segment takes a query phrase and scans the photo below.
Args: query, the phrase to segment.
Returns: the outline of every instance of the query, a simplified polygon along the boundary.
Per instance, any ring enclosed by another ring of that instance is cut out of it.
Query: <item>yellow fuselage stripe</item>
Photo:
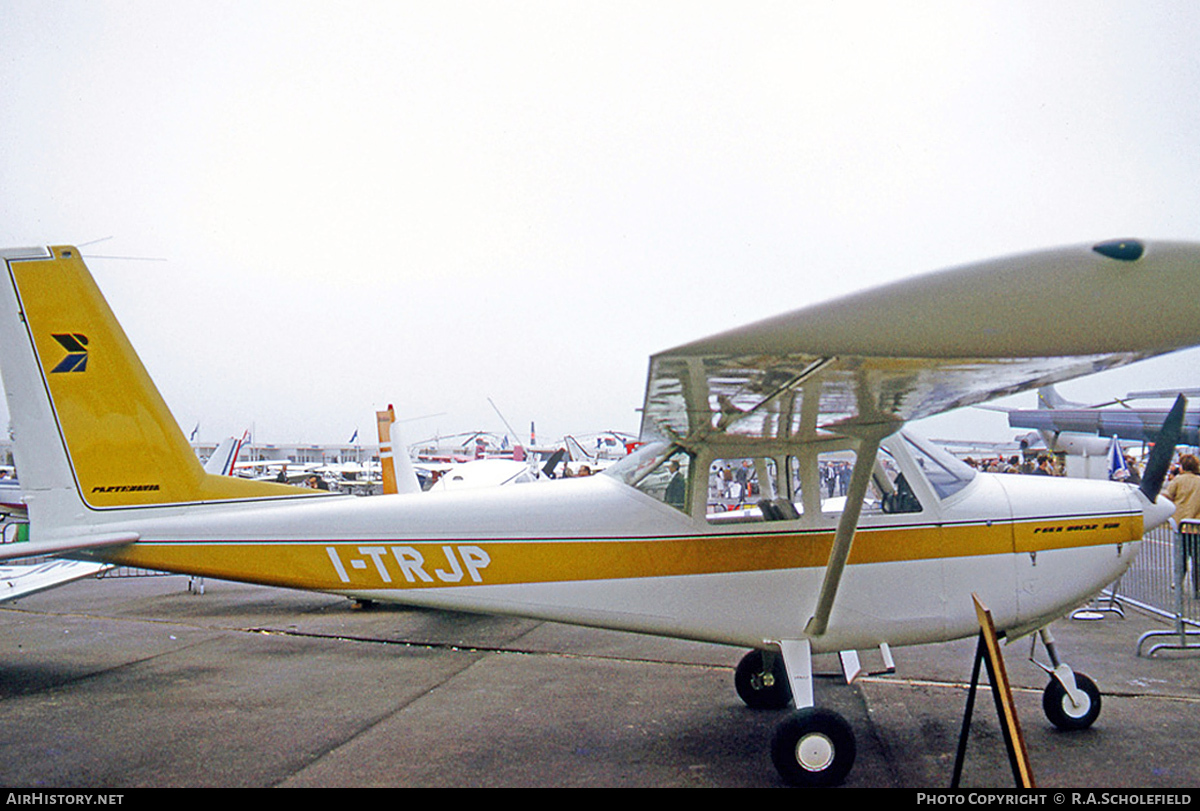
[[[298,541],[144,541],[105,554],[106,559],[125,565],[283,586],[327,590],[443,587],[678,576],[820,567],[826,565],[833,539],[831,531],[725,534],[643,539],[548,539],[534,540],[464,539],[430,540],[329,538]],[[849,562],[853,565],[1034,552],[1065,548],[1126,543],[1140,539],[1143,530],[1140,513],[1008,523],[862,528],[856,535]]]

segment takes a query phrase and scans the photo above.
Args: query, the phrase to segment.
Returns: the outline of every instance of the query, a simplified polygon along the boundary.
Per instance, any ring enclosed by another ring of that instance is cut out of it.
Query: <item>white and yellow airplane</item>
[[[1117,578],[1133,560],[1145,529],[1166,521],[1173,510],[1149,480],[1142,490],[1119,483],[979,474],[900,430],[905,422],[1200,343],[1200,326],[1188,296],[1200,277],[1200,245],[1129,240],[1040,252],[922,276],[698,341],[652,356],[643,410],[642,447],[601,475],[508,488],[359,498],[205,473],[73,246],[0,251],[7,275],[0,287],[0,362],[31,525],[31,540],[0,556],[45,554],[440,608],[515,615],[751,648],[734,676],[738,693],[751,706],[794,707],[772,739],[772,759],[787,782],[818,785],[841,782],[854,761],[854,734],[842,717],[814,707],[812,654],[839,651],[850,674],[857,650],[950,640],[978,633],[973,592],[991,609],[997,628],[1011,638],[1040,630]],[[1052,721],[1067,728],[1091,725],[1101,705],[1093,682],[1061,663],[1045,635],[1052,666],[1045,704]],[[708,515],[710,473],[732,460],[756,473],[758,510]],[[844,494],[827,490],[820,471],[853,464]]]

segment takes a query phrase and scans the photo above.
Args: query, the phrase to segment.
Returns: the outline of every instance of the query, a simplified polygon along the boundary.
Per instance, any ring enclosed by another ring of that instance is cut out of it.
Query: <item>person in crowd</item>
[[[1200,555],[1200,526],[1185,524],[1183,522],[1200,518],[1200,462],[1194,454],[1183,454],[1179,461],[1180,472],[1165,487],[1162,494],[1177,507],[1172,517],[1180,529],[1185,559],[1185,566],[1191,569],[1193,596],[1200,597],[1200,584],[1198,580],[1197,560]]]

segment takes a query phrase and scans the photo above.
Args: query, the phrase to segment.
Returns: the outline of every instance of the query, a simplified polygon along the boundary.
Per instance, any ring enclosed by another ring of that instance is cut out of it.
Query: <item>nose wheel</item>
[[[1075,731],[1089,728],[1099,716],[1101,709],[1101,696],[1097,687],[1089,677],[1080,673],[1074,673],[1076,692],[1074,699],[1058,678],[1051,678],[1043,694],[1043,709],[1047,718],[1055,727],[1067,731]]]
[[[1059,658],[1055,641],[1047,627],[1038,632],[1053,666],[1048,667],[1030,657],[1032,661],[1048,673],[1050,680],[1043,694],[1043,710],[1048,720],[1056,727],[1065,731],[1076,731],[1089,728],[1097,719],[1101,711],[1101,694],[1095,683],[1086,675],[1075,672]]]

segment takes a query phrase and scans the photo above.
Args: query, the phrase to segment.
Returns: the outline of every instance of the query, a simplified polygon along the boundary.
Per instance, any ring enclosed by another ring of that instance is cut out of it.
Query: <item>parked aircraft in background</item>
[[[528,462],[515,459],[508,455],[502,458],[490,458],[485,455],[478,458],[462,459],[427,459],[414,463],[396,428],[394,407],[390,405],[386,411],[377,412],[383,485],[382,494],[433,492],[472,489],[535,481],[538,473]],[[479,438],[482,434],[472,434],[467,442]]]
[[[609,431],[579,439],[572,435],[564,436],[563,445],[565,452],[562,458],[562,469],[555,467],[555,474],[564,476],[589,475],[605,469],[635,450],[642,444],[632,437],[615,432]]]
[[[204,472],[215,475],[235,475],[236,466],[241,449],[244,444],[250,438],[247,430],[241,438],[233,437],[227,437],[217,446],[204,465]]]
[[[1005,409],[1010,427],[1038,430],[1052,447],[1072,440],[1067,434],[1102,438],[1105,450],[1112,436],[1129,441],[1156,442],[1170,407],[1146,408],[1133,408],[1127,404],[1139,395],[1132,394],[1121,400],[1094,406],[1064,400],[1052,385],[1039,389],[1038,409]],[[1194,446],[1200,444],[1200,410],[1192,409],[1185,413],[1181,439],[1182,444]],[[1181,392],[1153,392],[1161,396],[1166,394],[1171,400]]]
[[[615,460],[623,458],[637,449],[641,444],[637,437],[617,431],[605,431],[595,434],[582,435],[578,437],[571,437],[574,441],[578,442],[581,448],[588,448],[587,453],[595,459],[604,460]]]
[[[1006,414],[1011,428],[1033,429],[1010,442],[996,444],[996,454],[1018,453],[1026,459],[1039,452],[1064,455],[1067,475],[1085,478],[1103,478],[1107,476],[1109,455],[1114,436],[1126,452],[1139,457],[1148,444],[1155,442],[1169,411],[1169,407],[1133,408],[1128,403],[1138,399],[1172,399],[1181,394],[1188,396],[1195,390],[1179,390],[1130,393],[1123,398],[1093,405],[1069,401],[1062,397],[1052,384],[1039,389],[1037,409],[1021,409],[993,406],[981,407]],[[1190,409],[1184,416],[1181,444],[1194,446],[1200,438],[1200,411]],[[984,444],[947,440],[940,442],[960,455],[971,452],[971,446]]]
[[[439,492],[474,489],[516,484],[532,483],[538,479],[537,469],[528,463],[509,459],[494,459],[485,458],[459,463],[417,463],[416,467],[428,474],[432,481],[424,488],[426,492]]]
[[[520,454],[523,455],[523,446],[508,444],[506,436],[484,431],[470,431],[451,435],[431,437],[415,443],[417,461],[436,462],[462,462],[486,458],[512,458],[521,449]]]
[[[33,533],[19,554],[46,554],[440,608],[512,615],[750,647],[734,675],[737,692],[750,706],[777,709],[794,703],[770,743],[775,768],[791,784],[823,785],[842,781],[855,759],[855,736],[844,718],[814,705],[812,654],[838,652],[848,679],[859,673],[856,650],[939,642],[978,633],[973,594],[989,607],[997,629],[1010,639],[1039,631],[1117,578],[1135,558],[1144,530],[1168,520],[1174,506],[1157,496],[1172,452],[1170,437],[1160,437],[1141,485],[982,474],[901,430],[906,422],[1199,344],[1200,328],[1188,297],[1173,295],[1200,279],[1200,244],[1124,240],[1027,254],[910,279],[687,344],[652,356],[642,413],[641,448],[598,476],[522,486],[359,499],[205,473],[74,247],[0,251],[8,278],[0,287],[0,360]],[[1050,661],[1044,706],[1050,721],[1065,729],[1089,727],[1100,713],[1101,695],[1090,679],[1069,669],[1043,632]],[[754,470],[759,509],[736,520],[708,512],[710,471],[735,460]],[[845,493],[833,500],[819,473],[834,461],[852,465]],[[994,302],[1016,298],[1024,304],[997,321]],[[1071,319],[1059,318],[1062,301],[1071,301]]]
[[[596,453],[587,451],[575,437],[569,435],[564,438],[565,453],[562,458],[561,476],[567,477],[582,474],[587,475],[601,471],[617,461],[617,457],[609,458],[601,457]],[[559,475],[557,467],[555,473]]]
[[[421,492],[422,488],[405,445],[398,429],[394,427],[396,421],[394,408],[390,403],[386,410],[376,412],[383,494],[410,493]]]
[[[299,463],[286,459],[259,459],[261,460],[240,461],[235,464],[235,476],[259,481],[286,484],[301,484],[313,474],[319,463]]]

